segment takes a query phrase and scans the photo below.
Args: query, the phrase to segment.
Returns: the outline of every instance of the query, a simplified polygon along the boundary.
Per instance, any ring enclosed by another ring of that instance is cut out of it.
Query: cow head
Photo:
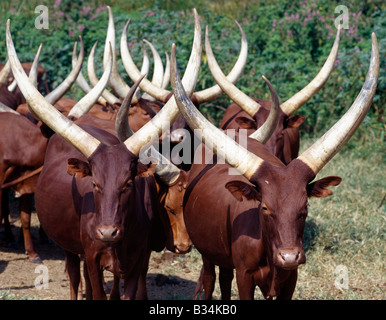
[[[128,215],[122,213],[133,207],[135,200],[135,193],[134,180],[137,173],[136,169],[138,158],[126,148],[124,144],[120,144],[112,146],[101,144],[95,152],[89,157],[87,162],[74,158],[68,159],[68,173],[75,176],[76,178],[91,177],[91,181],[93,189],[97,225],[95,234],[97,239],[107,242],[115,242],[123,239],[125,222],[124,218]],[[115,179],[110,178],[115,175]]]
[[[171,227],[172,237],[168,236],[166,247],[171,251],[180,254],[186,253],[191,250],[192,244],[185,225],[183,213],[183,198],[186,190],[188,177],[187,173],[180,169],[180,173],[176,181],[171,183],[166,186],[162,187],[162,181],[161,181],[160,204],[162,208],[160,209],[165,211],[164,217],[167,218],[166,224]]]
[[[160,217],[166,237],[166,248],[174,253],[181,254],[190,252],[192,244],[186,229],[183,213],[183,199],[185,194],[188,178],[188,173],[179,168],[161,154],[152,146],[140,154],[140,162],[151,162],[155,164],[154,169],[154,177],[156,178],[158,189],[158,202],[160,213]]]
[[[279,167],[268,164],[264,164],[250,180],[253,185],[237,180],[226,183],[226,187],[238,201],[249,200],[256,200],[260,202],[259,209],[260,213],[263,238],[266,247],[269,253],[268,257],[275,266],[285,269],[294,269],[300,264],[305,263],[306,258],[303,250],[305,221],[308,213],[308,198],[313,197],[327,197],[333,193],[326,187],[339,185],[341,178],[334,176],[311,182],[315,174],[298,161],[294,161],[285,167]]]
[[[172,49],[171,70],[172,85],[176,100],[182,114],[191,127],[203,142],[216,152],[220,152],[230,166],[238,169],[251,184],[247,184],[240,181],[232,181],[227,184],[228,189],[240,202],[244,198],[258,200],[261,220],[266,232],[264,238],[267,250],[274,265],[286,269],[292,269],[305,262],[305,257],[303,249],[303,235],[309,197],[324,197],[333,193],[326,187],[338,185],[342,179],[338,177],[327,177],[316,181],[312,181],[317,174],[327,163],[344,145],[354,133],[364,118],[371,105],[376,89],[379,72],[379,59],[378,46],[375,34],[373,34],[371,59],[368,73],[361,91],[352,105],[345,115],[314,144],[286,166],[280,163],[266,160],[242,147],[236,142],[214,126],[199,113],[184,91],[180,81],[176,64],[175,45]]]

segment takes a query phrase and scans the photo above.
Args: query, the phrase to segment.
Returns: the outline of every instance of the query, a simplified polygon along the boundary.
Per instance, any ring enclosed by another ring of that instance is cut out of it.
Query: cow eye
[[[299,215],[299,219],[305,221],[307,217],[307,212],[301,212]]]
[[[101,189],[98,184],[94,181],[92,181],[92,183],[93,187],[96,192],[101,192]]]
[[[128,189],[132,187],[133,183],[133,182],[130,178],[130,181],[129,179],[125,185],[121,190],[123,192],[127,191]]]
[[[263,214],[269,215],[271,212],[268,207],[264,204],[263,203],[261,207]]]

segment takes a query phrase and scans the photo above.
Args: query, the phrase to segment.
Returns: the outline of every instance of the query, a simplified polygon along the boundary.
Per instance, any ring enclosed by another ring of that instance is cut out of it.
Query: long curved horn
[[[145,76],[146,75],[142,75],[142,76],[131,88],[128,94],[124,100],[120,107],[115,121],[115,125],[118,137],[121,142],[124,142],[134,134],[129,125],[128,119],[130,106],[131,104],[132,97],[133,97],[139,85],[139,84]]]
[[[264,161],[241,146],[208,121],[197,109],[188,97],[181,82],[176,63],[175,45],[173,43],[171,58],[171,82],[175,98],[181,113],[194,133],[211,149],[218,155],[225,159],[225,161],[233,167],[240,171],[243,175],[249,179],[262,164]]]
[[[0,103],[0,113],[3,112],[8,112],[20,115],[20,113],[13,109],[5,105],[1,102]]]
[[[262,126],[249,136],[249,137],[257,140],[264,144],[265,144],[272,135],[275,130],[278,123],[280,111],[280,107],[278,95],[272,85],[264,75],[263,78],[265,82],[266,82],[269,88],[271,95],[271,100],[272,100],[270,112],[268,117]]]
[[[244,32],[240,24],[235,20],[235,22],[239,29],[241,34],[241,42],[240,53],[238,58],[234,66],[231,71],[225,78],[231,83],[235,83],[243,73],[246,64],[248,52],[248,45],[246,37]],[[196,101],[200,104],[214,99],[221,95],[223,92],[222,88],[217,84],[212,87],[199,91],[194,94]],[[207,49],[205,45],[206,51]]]
[[[158,87],[162,87],[162,83],[164,75],[163,63],[158,52],[152,44],[152,43],[144,39],[143,42],[145,42],[150,48],[151,49],[154,61],[154,67],[152,79],[151,83]],[[143,96],[143,98],[153,101],[155,100],[154,98],[146,93]],[[143,74],[142,71],[141,69],[141,73]]]
[[[169,83],[170,79],[170,61],[169,56],[165,51],[166,61],[165,71],[161,87],[164,89],[166,89]]]
[[[209,67],[212,74],[217,83],[226,94],[237,104],[245,111],[250,115],[253,116],[256,114],[261,107],[261,105],[252,99],[247,95],[240,90],[230,81],[226,77],[219,66],[215,58],[210,44],[208,26],[206,26],[205,37],[205,46],[208,62]]]
[[[336,59],[338,53],[340,37],[340,27],[338,29],[335,40],[329,55],[325,63],[322,68],[312,81],[305,87],[281,105],[281,109],[285,114],[290,115],[297,111],[297,110],[307,102],[321,89],[328,79],[334,67],[334,63]]]
[[[107,6],[109,17],[108,27],[105,44],[103,61],[104,69],[106,66],[108,61],[107,57],[109,48],[109,43],[111,43],[113,55],[113,67],[112,72],[109,83],[111,88],[112,88],[116,94],[122,98],[126,97],[130,89],[130,88],[121,77],[117,69],[116,57],[115,40],[115,30],[113,14],[110,6]],[[133,104],[137,99],[134,97]]]
[[[83,41],[81,37],[79,37],[80,39],[80,51],[77,63],[70,73],[63,82],[46,96],[45,98],[47,102],[53,105],[68,91],[75,82],[82,67],[82,65],[84,58],[84,48]],[[74,48],[75,51],[77,43],[75,43]]]
[[[108,64],[100,80],[95,87],[88,92],[82,99],[75,104],[67,116],[72,116],[78,118],[87,113],[92,107],[96,102],[105,88],[108,82],[111,73],[112,67],[112,52],[110,49],[110,59]]]
[[[141,77],[141,73],[138,69],[133,60],[129,51],[127,43],[127,30],[130,23],[130,19],[124,27],[122,32],[120,44],[121,54],[122,61],[126,71],[130,78],[135,82]],[[145,92],[151,96],[162,102],[166,102],[170,95],[169,91],[155,85],[146,78],[141,81],[140,88],[143,92]]]
[[[7,61],[3,68],[0,72],[0,88],[7,84],[8,77],[11,70],[11,69],[9,61]]]
[[[161,135],[163,130],[169,129],[171,124],[177,119],[180,114],[174,98],[172,97],[153,118],[142,127],[131,137],[125,141],[125,144],[130,151],[134,154],[139,154],[142,147],[156,139]],[[198,13],[194,8],[195,25],[194,32],[194,36],[191,54],[182,80],[188,94],[192,94],[196,85],[199,73],[201,61],[202,46],[201,39],[201,30]],[[143,79],[144,82],[147,79]]]
[[[377,39],[375,33],[372,33],[372,47],[371,58],[369,68],[363,87],[350,108],[341,119],[310,147],[297,158],[309,166],[316,175],[332,158],[344,145],[351,137],[362,122],[370,107],[376,90],[379,72],[379,55]]]
[[[175,165],[156,150],[152,145],[144,152],[140,154],[140,159],[142,162],[145,157],[146,161],[156,162],[155,172],[166,185],[172,185],[178,178],[182,170]]]
[[[158,52],[151,42],[147,41],[149,40],[144,39],[143,41],[149,46],[152,52],[153,57],[154,61],[154,68],[153,73],[152,82],[155,86],[160,87],[162,86],[162,81],[164,76],[164,72],[163,65],[161,58]]]
[[[85,94],[89,93],[92,89],[84,77],[82,73],[82,71],[80,71],[80,72],[76,80],[76,81],[78,85]],[[77,60],[76,52],[74,51],[73,50],[72,63],[72,67],[74,68],[76,64]],[[102,96],[99,96],[97,102],[98,100],[98,103],[104,106],[106,106],[107,102]]]
[[[98,79],[95,71],[94,64],[94,58],[97,42],[95,42],[89,54],[87,65],[88,76],[91,84],[93,85],[91,86],[96,86],[99,80]],[[120,99],[115,96],[109,91],[106,88],[102,93],[102,97],[110,104],[112,105],[121,103]]]
[[[100,143],[97,139],[92,136],[64,116],[39,93],[39,92],[30,82],[22,67],[15,50],[10,31],[10,19],[7,20],[6,40],[8,55],[13,74],[24,97],[29,105],[41,120],[81,152],[87,158],[96,150]]]
[[[34,87],[37,87],[38,69],[39,59],[43,43],[42,45],[41,43],[36,54],[29,73],[29,78]]]
[[[145,45],[141,40],[141,44],[143,49],[143,55],[144,53],[142,64],[141,70],[141,74],[147,74],[149,73],[150,65],[150,59]]]

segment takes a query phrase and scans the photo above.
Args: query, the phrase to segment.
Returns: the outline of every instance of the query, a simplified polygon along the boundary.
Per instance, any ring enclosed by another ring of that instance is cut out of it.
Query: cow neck
[[[183,199],[183,207],[185,207],[187,201],[190,195],[190,194],[196,185],[205,174],[209,171],[215,166],[217,165],[217,157],[215,154],[213,158],[213,163],[211,164],[206,165],[202,171],[197,175],[194,178],[188,185]]]
[[[233,121],[236,117],[238,115],[245,110],[241,109],[239,110],[241,111],[239,111],[233,115],[233,116],[229,118],[221,128],[221,129],[225,130],[231,121]]]

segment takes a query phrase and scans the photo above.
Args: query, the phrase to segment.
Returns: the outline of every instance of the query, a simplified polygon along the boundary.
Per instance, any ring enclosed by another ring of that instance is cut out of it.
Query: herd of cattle
[[[339,185],[341,178],[334,176],[314,180],[317,174],[344,145],[357,129],[371,105],[376,88],[379,70],[377,38],[372,34],[372,49],[369,70],[361,91],[346,114],[314,144],[299,155],[299,127],[306,117],[293,114],[323,87],[333,69],[339,46],[339,28],[329,56],[320,71],[307,86],[282,104],[270,82],[264,77],[271,94],[271,101],[250,98],[233,85],[243,72],[247,56],[247,42],[240,26],[241,38],[240,54],[231,72],[225,76],[216,61],[210,46],[208,26],[205,33],[205,48],[209,66],[217,85],[201,91],[195,91],[200,68],[202,51],[201,30],[198,14],[194,9],[195,23],[194,36],[190,58],[181,81],[176,60],[176,46],[172,46],[171,55],[164,70],[158,51],[148,42],[154,57],[154,69],[152,81],[143,76],[149,71],[149,57],[145,54],[141,71],[134,64],[127,46],[127,23],[121,36],[120,51],[123,64],[134,85],[129,88],[117,71],[114,20],[109,6],[109,21],[103,60],[104,72],[101,78],[97,78],[94,68],[95,45],[88,58],[88,84],[81,71],[85,53],[81,38],[79,56],[74,46],[72,71],[60,85],[44,97],[38,89],[45,70],[38,65],[40,48],[33,63],[20,64],[12,39],[9,19],[7,23],[6,38],[8,61],[0,71],[0,129],[0,195],[2,203],[0,214],[7,232],[9,228],[7,203],[9,190],[20,198],[20,212],[26,252],[32,262],[42,263],[30,237],[30,216],[34,203],[40,224],[46,235],[65,251],[71,299],[76,299],[80,280],[80,262],[83,255],[85,263],[86,299],[105,299],[103,269],[114,273],[114,284],[109,298],[134,299],[147,299],[146,276],[151,252],[166,249],[178,254],[188,253],[193,246],[202,254],[203,265],[196,289],[195,299],[204,291],[206,299],[211,299],[215,281],[215,266],[219,266],[219,276],[222,299],[230,299],[231,285],[235,268],[239,299],[253,299],[255,287],[259,287],[265,298],[291,299],[296,285],[298,266],[307,260],[303,249],[304,230],[309,197],[326,197],[333,193],[327,187]],[[196,106],[214,99],[223,93],[227,94],[235,103],[229,106],[218,129],[200,113]],[[78,102],[63,96],[76,81],[86,95]],[[178,161],[178,152],[172,158],[170,151],[173,147],[192,156],[185,162]],[[123,293],[119,289],[120,278],[124,280]],[[198,139],[203,143],[198,146],[192,143]],[[167,90],[170,81],[173,91]]]

